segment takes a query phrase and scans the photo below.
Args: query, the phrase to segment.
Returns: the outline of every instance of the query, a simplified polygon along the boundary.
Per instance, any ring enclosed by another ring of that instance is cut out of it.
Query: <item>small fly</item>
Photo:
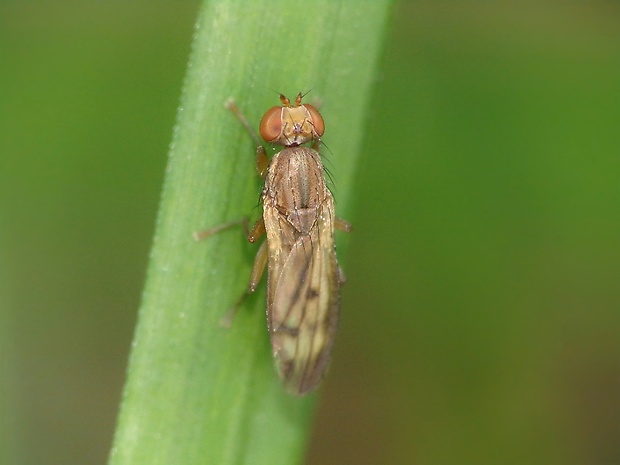
[[[269,160],[260,140],[233,101],[228,101],[227,106],[245,127],[256,143],[256,170],[265,181],[262,193],[263,214],[248,234],[248,240],[254,243],[266,232],[266,239],[257,252],[247,292],[254,292],[267,265],[268,271],[267,321],[276,368],[285,387],[289,392],[299,395],[306,394],[316,388],[327,367],[338,323],[340,291],[344,278],[337,261],[334,238],[334,228],[350,231],[351,225],[335,216],[333,197],[326,184],[322,162],[318,151],[325,128],[323,118],[314,106],[302,103],[303,94],[299,93],[293,104],[285,96],[279,95],[282,105],[270,108],[263,116],[259,128],[260,137],[268,143],[285,146]],[[196,238],[203,238],[222,228],[217,228],[197,234]]]

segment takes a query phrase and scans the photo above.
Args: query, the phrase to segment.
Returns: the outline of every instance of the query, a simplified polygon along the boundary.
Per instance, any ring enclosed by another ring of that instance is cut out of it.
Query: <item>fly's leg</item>
[[[348,222],[347,221],[340,218],[336,217],[334,223],[334,228],[346,232],[351,232],[352,230],[352,225]]]
[[[267,263],[268,255],[267,243],[265,240],[261,245],[256,255],[249,283],[246,290],[229,310],[220,323],[222,327],[230,327],[237,310],[247,297],[255,291],[260,281]],[[242,226],[248,241],[255,244],[265,233],[265,227],[264,220],[261,216],[250,232],[248,229],[248,219],[244,218],[241,220],[229,222],[209,229],[193,233],[193,236],[196,241],[200,241],[225,230],[240,225]]]
[[[236,105],[235,101],[231,98],[226,103],[226,108],[230,110],[233,114],[244,127],[256,145],[256,168],[257,172],[262,179],[265,179],[269,162],[266,152],[257,133],[250,125],[247,119]]]
[[[246,236],[249,241],[248,218],[242,218],[241,220],[231,221],[209,229],[200,231],[193,232],[193,237],[196,242],[200,241],[218,233],[230,228],[241,225],[242,226]]]
[[[255,167],[257,172],[261,178],[261,179],[265,179],[267,174],[267,170],[269,165],[269,160],[266,153],[265,149],[262,145],[258,145],[256,151],[256,163]]]
[[[265,240],[261,245],[256,256],[248,287],[248,292],[251,293],[255,292],[263,274],[267,262],[268,254],[267,241]],[[265,232],[265,225],[262,216],[257,222],[252,230],[248,235],[248,239],[251,243],[257,241]]]
[[[264,218],[260,217],[255,224],[251,232],[246,231],[247,240],[251,243],[255,243],[266,231],[265,227]]]
[[[239,108],[238,108],[233,98],[229,98],[225,104],[225,107],[232,112],[234,116],[235,116],[248,132],[251,138],[252,138],[256,145],[262,145],[259,137]]]
[[[229,310],[226,315],[221,321],[221,326],[226,327],[230,327],[237,310],[249,295],[255,292],[264,272],[268,258],[268,254],[267,241],[263,241],[256,255],[249,282],[246,290]],[[247,235],[249,242],[256,242],[265,232],[265,226],[262,216],[256,223],[252,230]]]

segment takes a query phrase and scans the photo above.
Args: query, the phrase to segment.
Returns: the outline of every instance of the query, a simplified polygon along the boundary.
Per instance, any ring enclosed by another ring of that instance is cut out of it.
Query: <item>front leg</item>
[[[256,168],[257,172],[262,179],[265,179],[269,162],[266,152],[257,133],[250,125],[247,119],[238,107],[232,98],[226,102],[226,108],[230,110],[247,131],[257,147],[256,152]]]

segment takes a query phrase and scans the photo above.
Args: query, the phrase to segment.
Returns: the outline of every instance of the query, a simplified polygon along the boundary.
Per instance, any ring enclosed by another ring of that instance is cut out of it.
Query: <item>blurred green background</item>
[[[348,281],[344,290],[341,329],[329,377],[323,389],[308,464],[620,464],[620,74],[620,4],[613,2],[558,2],[412,1],[398,3],[368,123],[368,138],[357,184],[355,227],[344,263]],[[2,422],[1,463],[25,465],[104,463],[110,446],[172,132],[198,2],[60,2],[44,4],[5,1],[0,4],[0,266]],[[299,20],[313,20],[309,11]]]

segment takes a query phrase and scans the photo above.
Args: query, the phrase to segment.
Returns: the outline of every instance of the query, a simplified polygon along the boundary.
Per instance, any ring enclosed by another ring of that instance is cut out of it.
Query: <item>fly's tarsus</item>
[[[249,236],[248,225],[248,218],[242,218],[242,219],[225,223],[209,229],[194,232],[192,235],[193,239],[198,242],[223,231],[238,226],[242,226],[246,236]]]

